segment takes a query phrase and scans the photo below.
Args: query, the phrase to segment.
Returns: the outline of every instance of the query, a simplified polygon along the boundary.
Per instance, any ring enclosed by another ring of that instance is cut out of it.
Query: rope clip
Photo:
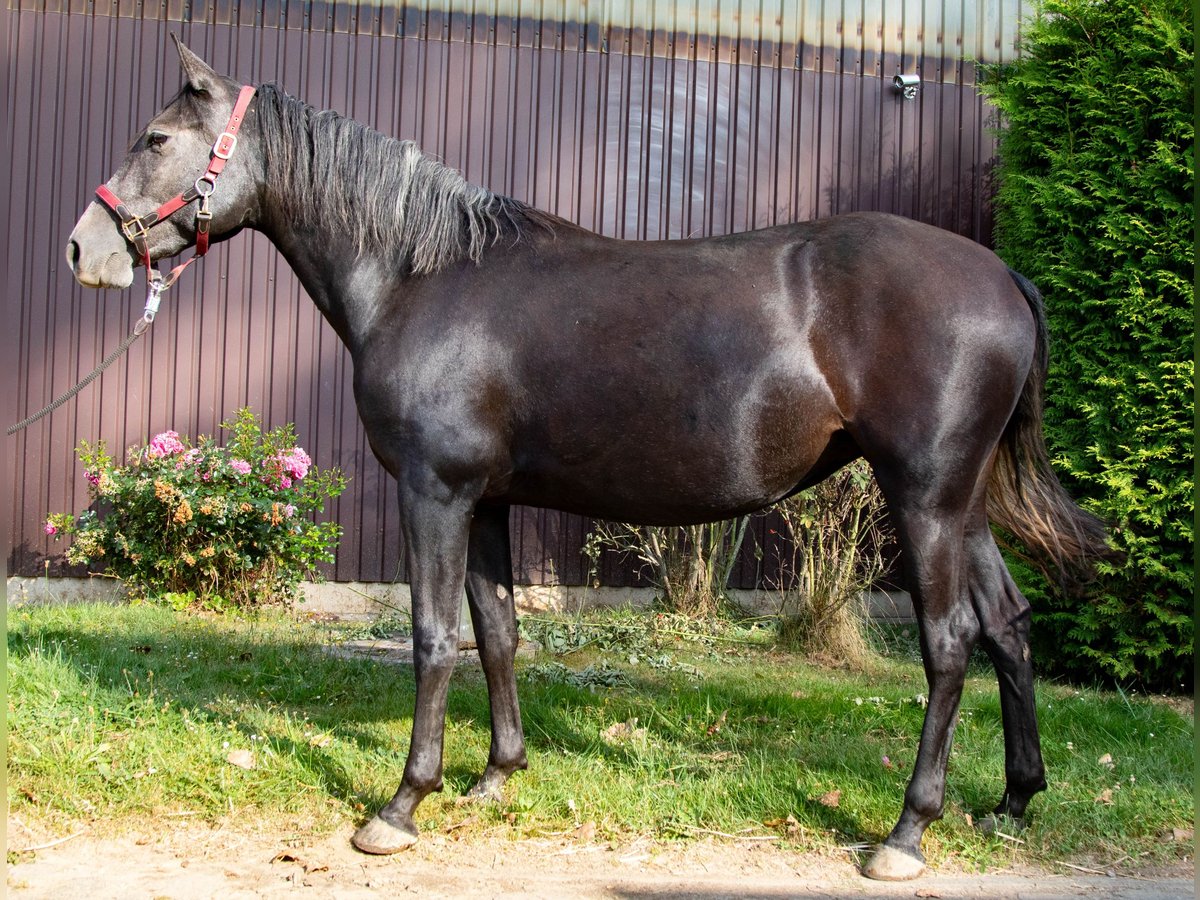
[[[160,278],[150,280],[148,287],[148,294],[143,314],[140,320],[135,324],[135,332],[142,335],[155,320],[161,301],[162,296],[168,285]]]

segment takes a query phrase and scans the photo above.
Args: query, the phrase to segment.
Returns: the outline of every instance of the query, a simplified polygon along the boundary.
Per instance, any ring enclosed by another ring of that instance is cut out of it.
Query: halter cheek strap
[[[208,166],[192,187],[167,201],[152,212],[140,217],[132,214],[122,200],[103,184],[95,191],[97,199],[116,215],[125,238],[132,244],[147,272],[150,290],[145,317],[149,325],[157,311],[159,295],[172,285],[186,267],[209,250],[211,218],[210,198],[215,189],[217,179],[237,146],[237,136],[248,107],[256,92],[254,86],[244,86],[239,93],[235,106],[226,126],[213,145]],[[195,252],[193,256],[173,269],[165,278],[152,264],[147,238],[150,228],[162,222],[179,210],[199,200],[195,216]]]

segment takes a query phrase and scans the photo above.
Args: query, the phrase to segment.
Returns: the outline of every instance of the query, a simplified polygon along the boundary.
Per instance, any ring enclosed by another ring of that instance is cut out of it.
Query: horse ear
[[[181,67],[191,88],[197,92],[206,93],[212,90],[219,82],[219,77],[215,71],[197,55],[184,45],[182,41],[176,34],[172,33],[172,37],[175,43],[180,56]]]

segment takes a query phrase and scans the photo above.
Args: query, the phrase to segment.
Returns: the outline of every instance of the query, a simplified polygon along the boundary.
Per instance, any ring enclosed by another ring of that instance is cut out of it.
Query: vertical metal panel
[[[641,239],[683,238],[736,231],[861,209],[885,210],[919,218],[984,241],[990,236],[987,171],[994,150],[971,59],[1006,60],[1014,52],[1024,0],[802,2],[640,4],[629,0],[598,4],[506,2],[332,3],[321,0],[171,0],[165,5],[127,0],[115,6],[10,0],[10,99],[8,358],[17,362],[11,384],[19,417],[65,389],[119,341],[140,309],[138,292],[93,292],[78,288],[61,262],[61,246],[95,185],[108,176],[131,137],[174,91],[179,79],[169,35],[173,30],[217,68],[251,81],[271,80],[316,106],[334,108],[388,134],[411,139],[475,181],[612,236]],[[400,571],[398,523],[390,482],[370,455],[352,400],[350,359],[285,264],[262,236],[246,235],[224,244],[184,277],[152,332],[85,394],[8,443],[14,459],[10,570],[35,575],[53,547],[39,531],[46,512],[79,510],[87,501],[72,449],[79,439],[104,439],[117,452],[165,428],[209,434],[239,406],[250,405],[271,425],[292,421],[319,466],[341,465],[354,481],[331,511],[347,530],[332,577],[388,581]],[[588,523],[556,512],[513,510],[513,535],[519,580],[581,582],[587,571],[579,551]],[[920,72],[926,81],[917,101],[904,102],[889,83],[900,70]],[[635,575],[608,562],[607,580],[628,583]],[[739,566],[742,584],[756,579],[750,558]]]

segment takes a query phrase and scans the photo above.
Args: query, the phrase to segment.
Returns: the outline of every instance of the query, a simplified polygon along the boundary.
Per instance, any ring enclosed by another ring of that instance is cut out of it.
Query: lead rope
[[[14,434],[56,410],[86,387],[119,359],[149,328],[156,316],[163,292],[173,283],[174,277],[169,284],[160,277],[151,280],[146,305],[143,313],[128,336],[92,371],[71,388],[40,410],[6,429],[6,436]]]

